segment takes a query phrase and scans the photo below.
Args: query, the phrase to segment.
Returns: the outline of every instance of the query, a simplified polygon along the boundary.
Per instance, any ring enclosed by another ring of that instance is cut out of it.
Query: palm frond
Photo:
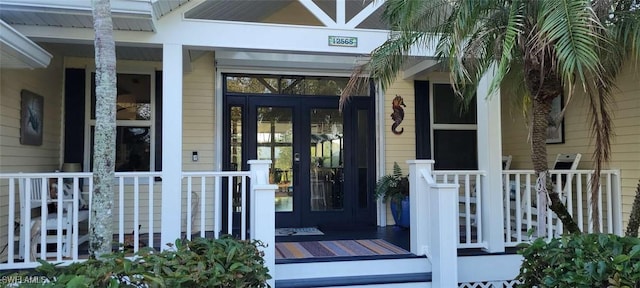
[[[609,41],[600,34],[602,27],[590,4],[591,0],[558,0],[556,1],[541,1],[541,10],[538,16],[539,32],[535,37],[538,42],[545,43],[553,47],[552,65],[555,66],[564,83],[571,85],[576,79],[587,84],[587,77],[591,74],[594,78],[602,75],[597,46],[597,42]]]

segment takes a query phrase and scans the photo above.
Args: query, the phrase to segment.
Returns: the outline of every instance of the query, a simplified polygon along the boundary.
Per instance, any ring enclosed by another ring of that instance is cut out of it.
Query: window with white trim
[[[116,123],[116,159],[115,172],[138,171],[155,171],[155,133],[156,119],[155,74],[151,73],[117,73]],[[93,167],[93,154],[94,134],[96,122],[96,116],[95,73],[90,73],[90,98],[88,104],[89,113],[84,114],[89,116],[86,122],[88,134],[85,138],[86,151],[90,151],[85,160],[85,167]]]

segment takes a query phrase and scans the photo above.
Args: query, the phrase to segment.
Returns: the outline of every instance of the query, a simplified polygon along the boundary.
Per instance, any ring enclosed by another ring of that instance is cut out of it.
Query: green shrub
[[[271,278],[264,264],[263,253],[257,249],[265,246],[259,241],[243,241],[234,239],[230,237],[224,237],[220,239],[211,239],[197,238],[191,241],[185,240],[176,240],[174,249],[157,252],[150,248],[143,249],[130,258],[125,257],[125,252],[117,252],[105,255],[101,261],[93,259],[63,267],[42,261],[42,265],[34,271],[26,272],[21,275],[44,275],[50,282],[43,285],[37,285],[32,287],[169,287],[268,287],[266,281]]]
[[[529,244],[522,244],[523,249],[518,252],[525,257],[517,279],[522,283],[517,287],[640,287],[640,238],[624,237],[607,234],[575,234],[553,239],[548,243],[543,239],[538,239]]]

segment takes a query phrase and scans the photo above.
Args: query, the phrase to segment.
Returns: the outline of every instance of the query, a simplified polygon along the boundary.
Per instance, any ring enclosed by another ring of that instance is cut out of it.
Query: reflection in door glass
[[[276,212],[289,212],[293,211],[293,177],[292,162],[293,158],[292,143],[293,136],[292,113],[292,108],[262,107],[258,107],[257,116],[257,156],[259,160],[272,160],[272,165],[270,172],[270,183],[278,185],[278,189],[275,196],[275,208]]]
[[[231,137],[230,146],[230,162],[229,171],[241,171],[244,160],[242,158],[242,141],[243,143],[242,134],[242,107],[236,106],[232,106],[229,111],[230,117],[230,133]],[[233,177],[233,212],[241,212],[242,209],[241,204],[241,181],[239,177]]]
[[[343,126],[342,117],[337,109],[313,109],[311,112],[311,133],[310,141],[311,154],[310,177],[310,206],[312,211],[330,211],[343,210],[344,206],[343,173],[343,161],[344,157],[343,148]]]

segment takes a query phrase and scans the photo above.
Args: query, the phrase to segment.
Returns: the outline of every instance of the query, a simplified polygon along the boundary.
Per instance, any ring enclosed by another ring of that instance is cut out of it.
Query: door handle
[[[299,161],[300,163],[300,153],[294,153],[294,162],[298,163]]]

